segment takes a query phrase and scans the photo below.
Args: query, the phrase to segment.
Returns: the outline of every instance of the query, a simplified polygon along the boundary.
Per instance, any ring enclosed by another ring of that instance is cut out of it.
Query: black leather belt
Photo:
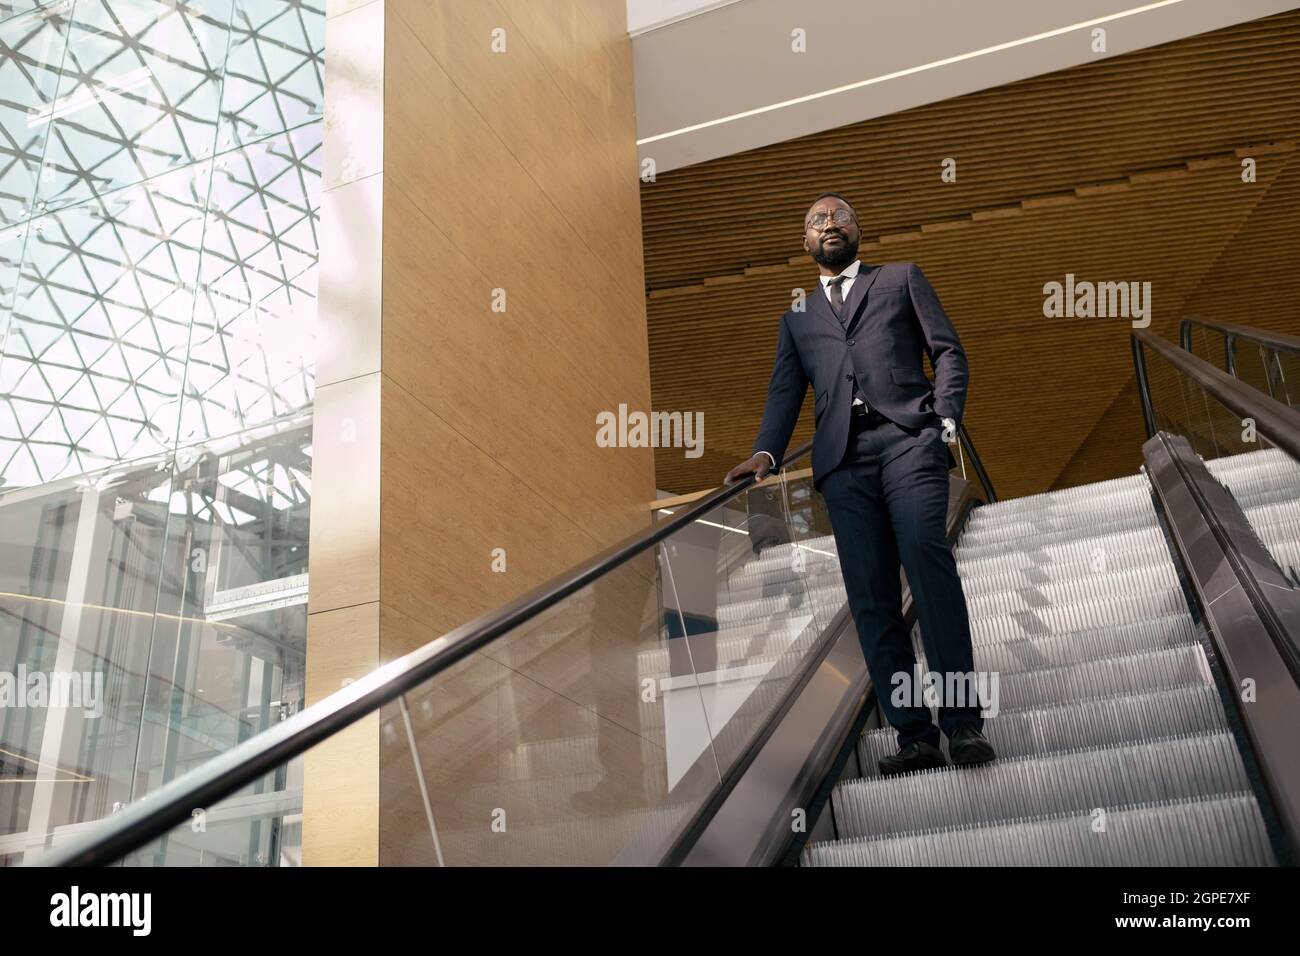
[[[864,405],[856,404],[851,407],[851,423],[855,426],[860,427],[878,424],[884,421],[884,417],[879,413],[873,409],[869,409]]]

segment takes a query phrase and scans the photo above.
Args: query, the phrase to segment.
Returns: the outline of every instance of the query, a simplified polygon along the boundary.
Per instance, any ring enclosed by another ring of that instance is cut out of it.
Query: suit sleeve
[[[936,293],[919,266],[912,262],[908,269],[908,285],[913,308],[925,338],[926,348],[934,370],[935,413],[942,418],[951,418],[960,424],[964,410],[969,376],[967,358],[956,331],[944,310]]]
[[[781,319],[775,358],[762,421],[753,453],[766,452],[777,464],[783,459],[791,436],[796,425],[807,390],[808,382],[785,315]]]

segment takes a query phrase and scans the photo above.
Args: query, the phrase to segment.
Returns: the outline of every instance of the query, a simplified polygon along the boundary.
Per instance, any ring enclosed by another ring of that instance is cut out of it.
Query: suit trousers
[[[947,448],[939,425],[910,430],[885,419],[879,424],[853,427],[843,461],[825,476],[820,486],[830,516],[850,608],[881,711],[898,733],[900,747],[921,739],[938,747],[939,737],[923,692],[915,690],[918,675],[912,641],[901,614],[900,562],[906,575],[919,622],[928,671],[970,677],[969,684],[945,681],[933,689],[939,700],[939,725],[948,736],[965,723],[981,729],[979,702],[967,690],[975,686],[971,636],[965,598],[946,533],[949,481]]]

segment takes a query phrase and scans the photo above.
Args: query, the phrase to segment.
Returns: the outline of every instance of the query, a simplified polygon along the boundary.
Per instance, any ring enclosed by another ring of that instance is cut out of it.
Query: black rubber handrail
[[[1191,353],[1145,330],[1134,330],[1131,334],[1132,349],[1144,420],[1148,438],[1155,437],[1157,429],[1147,373],[1145,349],[1150,349],[1180,372],[1203,388],[1223,406],[1243,419],[1249,418],[1254,421],[1257,432],[1294,459],[1300,462],[1300,411],[1274,399]]]
[[[1243,339],[1279,351],[1300,356],[1300,337],[1264,329],[1188,316],[1180,320],[1179,339],[1181,347],[1186,351],[1193,352],[1192,329],[1198,327],[1219,333],[1224,337],[1225,363],[1228,373],[1236,376],[1236,340]]]
[[[210,807],[353,723],[427,681],[504,634],[516,628],[716,508],[738,497],[756,482],[752,474],[732,484],[718,488],[678,514],[595,555],[518,598],[381,667],[278,724],[202,764],[113,815],[96,822],[86,836],[64,848],[55,848],[34,861],[39,866],[83,866],[109,863],[163,835],[190,818],[195,809]],[[789,453],[781,464],[784,469],[811,452],[811,440]]]
[[[958,438],[966,453],[969,457],[974,471],[984,491],[987,503],[996,503],[998,499],[990,478],[964,426],[958,425]]]

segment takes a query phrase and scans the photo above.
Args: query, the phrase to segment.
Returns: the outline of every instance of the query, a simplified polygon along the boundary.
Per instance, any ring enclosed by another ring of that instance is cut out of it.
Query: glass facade
[[[0,565],[0,863],[18,863],[293,712],[303,698],[324,64],[325,0],[0,0]],[[289,772],[266,780],[206,844],[201,834],[173,860],[165,847],[150,862],[277,864],[296,862],[300,789]]]

